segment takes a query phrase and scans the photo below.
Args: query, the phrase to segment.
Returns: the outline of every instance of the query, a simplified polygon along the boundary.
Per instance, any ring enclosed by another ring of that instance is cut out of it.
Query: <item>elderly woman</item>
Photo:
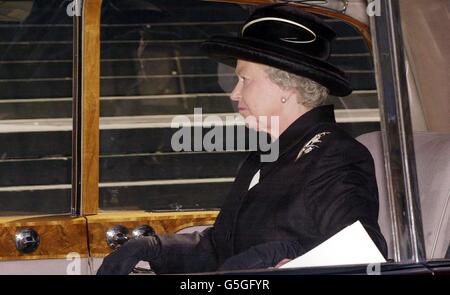
[[[320,19],[283,3],[259,8],[250,17],[242,28],[241,37],[214,37],[205,42],[202,47],[211,57],[221,62],[235,65],[238,82],[230,97],[237,103],[240,114],[245,117],[249,127],[268,132],[279,149],[278,157],[272,161],[261,161],[262,151],[252,152],[242,165],[214,226],[200,233],[186,234],[168,234],[131,240],[105,258],[97,274],[128,274],[140,260],[149,261],[155,273],[174,273],[273,267],[282,261],[300,256],[342,229],[359,219],[382,253],[386,254],[386,245],[377,223],[378,213],[378,197],[373,162],[370,153],[360,144],[336,125],[332,106],[321,106],[329,93],[340,96],[348,95],[351,91],[347,80],[342,72],[326,62],[330,52],[330,43],[336,34]],[[276,126],[271,124],[272,120],[259,120],[263,118],[277,118]]]

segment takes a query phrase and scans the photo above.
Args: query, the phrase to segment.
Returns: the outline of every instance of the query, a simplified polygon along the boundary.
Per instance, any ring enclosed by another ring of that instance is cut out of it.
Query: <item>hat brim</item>
[[[287,48],[280,46],[276,44],[258,39],[242,37],[235,37],[215,36],[202,43],[202,48],[209,57],[219,62],[234,66],[236,65],[236,60],[240,59],[263,64],[277,68],[301,76],[309,78],[328,88],[331,95],[338,96],[346,96],[352,93],[352,89],[350,83],[345,75],[341,70],[326,62]]]

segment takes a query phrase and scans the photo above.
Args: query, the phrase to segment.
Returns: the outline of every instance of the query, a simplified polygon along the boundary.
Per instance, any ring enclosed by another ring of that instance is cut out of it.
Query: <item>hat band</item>
[[[280,40],[291,43],[300,44],[311,43],[317,40],[317,36],[312,30],[305,26],[299,23],[289,20],[281,18],[273,17],[262,17],[264,18],[255,19],[249,22],[244,25],[241,31],[241,35],[243,36],[246,29],[252,25],[256,23],[258,23],[266,21],[276,21],[285,23],[290,24],[303,29],[304,30],[305,30],[311,34],[313,38],[310,40],[302,41],[304,40],[296,40],[297,38],[296,37],[288,38],[280,38]]]

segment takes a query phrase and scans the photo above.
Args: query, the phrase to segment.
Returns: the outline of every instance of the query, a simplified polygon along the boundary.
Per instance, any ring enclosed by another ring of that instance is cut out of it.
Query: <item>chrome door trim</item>
[[[424,238],[417,178],[412,129],[406,77],[405,56],[402,40],[399,1],[379,0],[381,14],[370,18],[373,43],[375,69],[381,118],[382,139],[385,161],[386,179],[392,222],[394,253],[394,259],[398,262],[404,262],[409,261],[420,262],[425,260],[425,253]]]

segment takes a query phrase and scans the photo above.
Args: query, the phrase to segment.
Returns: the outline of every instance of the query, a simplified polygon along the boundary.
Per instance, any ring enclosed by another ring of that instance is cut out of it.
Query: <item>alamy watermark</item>
[[[367,275],[381,275],[381,264],[379,263],[374,263],[372,264],[368,264],[366,271]]]
[[[68,264],[66,268],[66,274],[69,275],[81,275],[81,257],[79,253],[75,252],[71,252],[66,255],[66,260],[71,262],[68,263]]]
[[[66,12],[69,17],[77,16],[81,16],[81,14],[82,4],[83,0],[72,0],[68,5],[66,9]]]
[[[261,162],[273,162],[277,160],[279,155],[279,145],[277,140],[272,141],[269,136],[263,136],[255,132],[248,132],[245,126],[260,130],[265,130],[269,129],[271,134],[279,134],[279,117],[275,116],[270,117],[261,116],[257,117],[249,116],[244,119],[238,115],[228,115],[224,118],[216,115],[209,115],[203,116],[201,108],[194,108],[193,120],[185,115],[178,115],[173,118],[171,124],[171,128],[181,128],[172,135],[171,142],[171,148],[175,151],[206,151],[210,152],[215,151],[228,151],[243,150],[248,146],[250,150],[261,150]],[[212,128],[204,134],[203,133],[203,128]],[[228,126],[234,128],[223,128]],[[249,134],[248,139],[245,133]]]
[[[372,17],[375,16],[380,16],[381,14],[381,9],[380,0],[373,0],[369,3],[368,4],[366,10],[367,15]]]

